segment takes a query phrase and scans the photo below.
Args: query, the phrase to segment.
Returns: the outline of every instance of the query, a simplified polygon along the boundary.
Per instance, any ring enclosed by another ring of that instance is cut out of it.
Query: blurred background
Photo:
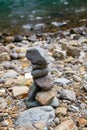
[[[20,30],[23,29],[31,30],[35,28],[37,30],[38,28],[43,30],[44,31],[54,32],[60,30],[65,30],[69,28],[83,26],[87,26],[87,0],[0,0],[0,31],[15,31],[15,32]]]

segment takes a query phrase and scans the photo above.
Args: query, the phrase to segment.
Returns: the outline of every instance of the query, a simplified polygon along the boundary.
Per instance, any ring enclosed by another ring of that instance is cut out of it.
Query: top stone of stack
[[[40,65],[47,65],[48,63],[48,59],[46,53],[44,49],[37,46],[35,47],[30,47],[27,51],[26,55],[27,59],[31,61],[31,63],[35,65],[35,64]]]

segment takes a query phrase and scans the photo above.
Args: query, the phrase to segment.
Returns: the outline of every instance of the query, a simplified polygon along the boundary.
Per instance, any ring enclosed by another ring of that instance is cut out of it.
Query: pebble
[[[36,42],[37,40],[37,38],[35,34],[33,36],[32,34],[29,38],[28,36],[28,41],[32,42]]]
[[[57,126],[59,123],[60,122],[58,117],[56,117],[54,121],[54,122]]]
[[[9,78],[17,78],[18,74],[16,71],[12,70],[9,70],[5,73],[4,74],[2,78],[4,79]]]
[[[87,120],[83,118],[79,118],[78,121],[79,126],[87,126]]]
[[[10,53],[10,54],[11,59],[15,59],[13,60],[18,59],[18,55],[15,51],[14,53]]]
[[[15,97],[23,96],[28,94],[29,88],[26,86],[14,86],[16,87],[12,87],[13,95]]]
[[[56,129],[53,130],[78,130],[78,129],[72,119],[68,119],[62,122],[61,123],[61,124],[54,128]]]
[[[68,56],[77,57],[81,56],[80,55],[80,49],[77,47],[72,46],[68,46],[67,51],[68,52],[66,52]]]
[[[11,63],[7,61],[8,62],[4,62],[3,65],[4,69],[15,69],[15,65],[14,65]]]
[[[14,42],[21,42],[23,39],[24,38],[20,35],[16,35],[14,38]]]
[[[0,63],[4,61],[10,61],[10,55],[6,52],[2,52],[4,53],[0,53]]]
[[[6,108],[7,106],[7,102],[5,98],[1,97],[0,98],[0,109],[2,110]]]
[[[81,82],[81,78],[79,76],[75,75],[73,75],[72,78],[77,82]]]
[[[52,57],[53,56],[55,58],[64,59],[65,58],[65,54],[64,51],[59,51],[61,50],[54,49]]]
[[[60,85],[65,86],[72,83],[71,82],[71,81],[66,78],[57,78],[55,81],[55,83],[58,83]]]
[[[69,101],[74,101],[75,103],[76,99],[76,95],[74,91],[66,90],[67,89],[62,89],[60,93],[60,97],[64,99],[71,100]]]
[[[5,82],[5,80],[4,79],[0,79],[0,84],[4,84]]]
[[[59,106],[59,101],[57,97],[54,97],[49,105],[55,108]]]
[[[36,30],[40,30],[44,28],[45,28],[45,24],[43,23],[38,23],[40,24],[36,24],[34,28]]]
[[[4,46],[0,46],[0,54],[4,52],[5,52],[9,53],[9,49],[8,49],[5,47]]]
[[[32,79],[32,77],[31,73],[25,73],[25,79]]]
[[[83,87],[87,92],[87,74],[84,74],[83,76],[82,83]]]
[[[38,92],[35,98],[36,98],[37,101],[42,105],[47,105],[51,102],[55,95],[52,91],[45,91],[47,92],[43,91],[42,92]]]
[[[72,112],[79,112],[79,107],[78,107],[71,105],[68,110]]]
[[[57,110],[55,111],[57,116],[60,115],[66,115],[67,113],[67,108],[63,107],[59,107],[55,109]]]
[[[40,122],[34,124],[34,127],[38,130],[48,130],[45,123],[40,121]]]
[[[31,125],[21,125],[23,126],[18,126],[16,130],[37,130]]]
[[[12,43],[14,41],[14,37],[12,36],[6,36],[4,40],[5,43]]]

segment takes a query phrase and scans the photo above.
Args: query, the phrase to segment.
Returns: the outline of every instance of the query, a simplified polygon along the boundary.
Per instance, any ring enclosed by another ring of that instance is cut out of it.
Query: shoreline
[[[59,31],[65,31],[76,28],[85,27],[87,28],[87,19],[84,19],[80,21],[79,20],[72,22],[72,20],[70,21],[66,20],[58,21],[54,20],[54,22],[52,21],[51,20],[49,24],[49,22],[44,22],[44,20],[40,21],[36,21],[36,23],[34,22],[35,23],[30,22],[29,24],[25,24],[21,23],[16,25],[15,24],[11,24],[9,28],[9,25],[6,24],[5,26],[3,22],[3,24],[0,30],[0,33],[6,33],[11,35],[22,34],[20,35],[25,35],[31,33],[48,33],[52,32],[50,33],[55,33]],[[45,21],[47,21],[46,19]]]

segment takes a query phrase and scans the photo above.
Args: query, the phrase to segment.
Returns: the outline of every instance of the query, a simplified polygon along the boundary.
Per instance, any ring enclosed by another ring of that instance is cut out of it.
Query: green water
[[[50,32],[53,28],[55,31],[55,28],[60,29],[75,27],[80,26],[87,26],[87,0],[0,0],[0,31],[5,30],[9,31],[10,30],[19,30],[23,26],[29,24],[33,25],[33,26],[38,23],[44,23]],[[54,22],[64,22],[64,20],[67,24],[64,26],[56,26],[51,24]]]

